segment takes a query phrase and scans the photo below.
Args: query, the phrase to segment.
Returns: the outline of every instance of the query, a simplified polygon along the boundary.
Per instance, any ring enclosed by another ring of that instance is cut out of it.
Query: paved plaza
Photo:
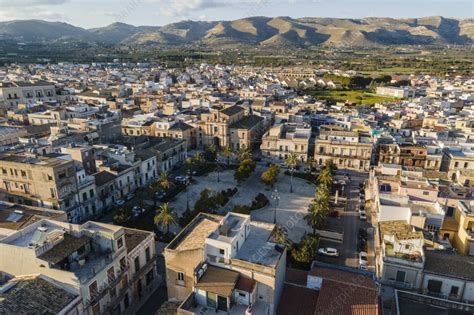
[[[238,191],[231,199],[226,206],[220,209],[218,213],[223,214],[231,210],[237,205],[250,205],[253,199],[260,193],[265,194],[270,201],[269,205],[262,209],[252,211],[251,215],[253,219],[273,223],[274,219],[275,201],[270,197],[276,188],[279,200],[276,212],[277,222],[280,226],[287,227],[289,238],[297,243],[305,233],[311,232],[311,229],[303,218],[307,211],[308,206],[314,196],[315,186],[306,181],[295,177],[293,180],[293,193],[290,193],[290,177],[283,174],[283,170],[280,171],[277,182],[272,189],[264,185],[260,180],[260,175],[268,168],[261,166],[257,166],[256,170],[251,174],[250,178],[240,184],[234,180],[234,170],[229,170],[219,173],[219,181],[217,180],[218,174],[214,172],[202,177],[195,177],[196,183],[190,185],[187,190],[179,194],[170,204],[175,210],[180,217],[186,209],[188,199],[190,208],[192,209],[201,192],[206,188],[215,191],[219,191],[237,187]],[[179,227],[175,226],[171,229],[174,233],[179,231]]]

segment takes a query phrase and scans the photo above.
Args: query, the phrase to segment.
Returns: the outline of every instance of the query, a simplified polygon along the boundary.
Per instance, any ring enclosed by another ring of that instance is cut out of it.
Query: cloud
[[[8,0],[0,0],[0,6],[5,7],[17,7],[38,6],[42,6],[61,5],[69,2],[71,0],[14,0],[16,1]]]

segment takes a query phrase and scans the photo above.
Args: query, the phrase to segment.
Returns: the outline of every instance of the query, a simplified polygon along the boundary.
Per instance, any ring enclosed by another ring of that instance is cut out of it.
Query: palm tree
[[[309,158],[308,156],[308,160],[307,158],[306,164],[309,169],[309,173],[311,173],[314,167],[316,167],[317,164],[315,159],[313,158],[315,157],[310,156]]]
[[[247,159],[252,159],[252,154],[250,149],[245,146],[243,146],[239,149],[238,154],[238,158],[240,161],[249,160]]]
[[[174,185],[169,175],[169,173],[164,171],[165,172],[161,172],[159,177],[158,182],[159,187],[165,190],[167,190],[173,187]]]
[[[332,186],[334,178],[329,168],[324,167],[321,171],[318,177],[318,184],[326,186],[328,189]]]
[[[154,218],[154,222],[157,226],[161,225],[162,227],[166,228],[167,234],[169,234],[169,229],[171,225],[176,223],[176,218],[177,218],[176,214],[173,210],[169,205],[168,203],[164,203],[163,205],[158,208]]]
[[[293,175],[295,167],[298,165],[299,161],[298,157],[296,153],[290,153],[287,157],[286,156],[285,163],[290,169],[290,173],[291,177],[290,182],[290,193],[294,192],[293,191]]]
[[[322,185],[319,185],[316,191],[316,193],[314,202],[318,203],[323,210],[325,211],[323,212],[329,213],[330,209],[330,196],[329,191],[326,186]]]
[[[227,158],[227,165],[230,165],[230,157],[232,156],[233,152],[232,148],[230,146],[226,146],[222,151],[222,155]]]
[[[314,202],[310,204],[308,213],[304,216],[310,226],[312,227],[314,236],[316,234],[316,230],[321,229],[325,226],[327,219],[327,215],[321,205],[316,202]]]

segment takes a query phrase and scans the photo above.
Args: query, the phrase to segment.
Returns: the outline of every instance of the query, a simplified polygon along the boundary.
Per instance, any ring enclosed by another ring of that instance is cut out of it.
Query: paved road
[[[355,268],[359,268],[357,244],[358,238],[358,232],[361,227],[366,228],[370,226],[370,224],[359,219],[358,209],[360,204],[359,193],[359,183],[363,182],[367,177],[367,175],[358,173],[350,173],[350,180],[349,185],[345,188],[345,192],[347,199],[345,210],[339,219],[332,218],[329,220],[339,220],[336,225],[340,225],[344,234],[343,243],[322,239],[320,242],[320,247],[332,247],[338,249],[340,253],[339,258],[325,257],[318,257],[318,260],[328,263],[342,265]]]

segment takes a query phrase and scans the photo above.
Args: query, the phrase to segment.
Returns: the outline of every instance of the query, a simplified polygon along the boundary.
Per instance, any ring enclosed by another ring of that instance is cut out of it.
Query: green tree
[[[248,178],[253,171],[255,170],[256,166],[256,162],[249,159],[246,159],[241,162],[234,175],[234,179],[240,182]]]
[[[215,162],[215,161],[217,157],[218,150],[216,146],[214,144],[210,144],[212,145],[207,146],[204,153],[204,158],[209,162]]]
[[[222,156],[224,156],[227,160],[227,165],[230,165],[230,159],[233,154],[233,151],[231,147],[230,146],[226,146],[222,151]]]
[[[115,224],[119,225],[123,225],[125,224],[130,220],[132,216],[131,209],[127,208],[120,208],[117,212],[117,213],[113,218],[114,225]]]
[[[164,203],[157,211],[155,215],[154,220],[155,225],[160,226],[160,225],[166,229],[167,234],[169,234],[169,229],[171,225],[176,223],[177,215],[169,205],[168,203]]]
[[[288,237],[286,229],[284,229],[280,226],[279,225],[275,225],[275,227],[273,231],[273,237],[276,243],[283,245],[287,248],[290,248],[292,244]]]
[[[331,187],[332,187],[334,179],[333,175],[329,169],[327,168],[323,168],[320,173],[317,180],[318,181],[318,185],[323,185],[327,187],[328,189]]]
[[[297,262],[301,264],[308,265],[314,260],[315,260],[318,246],[319,242],[319,238],[314,235],[306,235],[301,241],[301,242],[292,247],[291,253],[292,259]]]
[[[313,231],[313,235],[317,234],[316,233],[316,230],[321,229],[326,225],[328,214],[327,216],[326,210],[323,205],[321,205],[316,202],[312,202],[309,207],[308,212],[305,216],[305,218],[309,225],[312,227]]]
[[[261,180],[264,184],[269,186],[273,186],[277,179],[277,177],[279,172],[279,168],[277,165],[273,164],[271,164],[268,169],[264,172],[263,172],[261,176]]]

